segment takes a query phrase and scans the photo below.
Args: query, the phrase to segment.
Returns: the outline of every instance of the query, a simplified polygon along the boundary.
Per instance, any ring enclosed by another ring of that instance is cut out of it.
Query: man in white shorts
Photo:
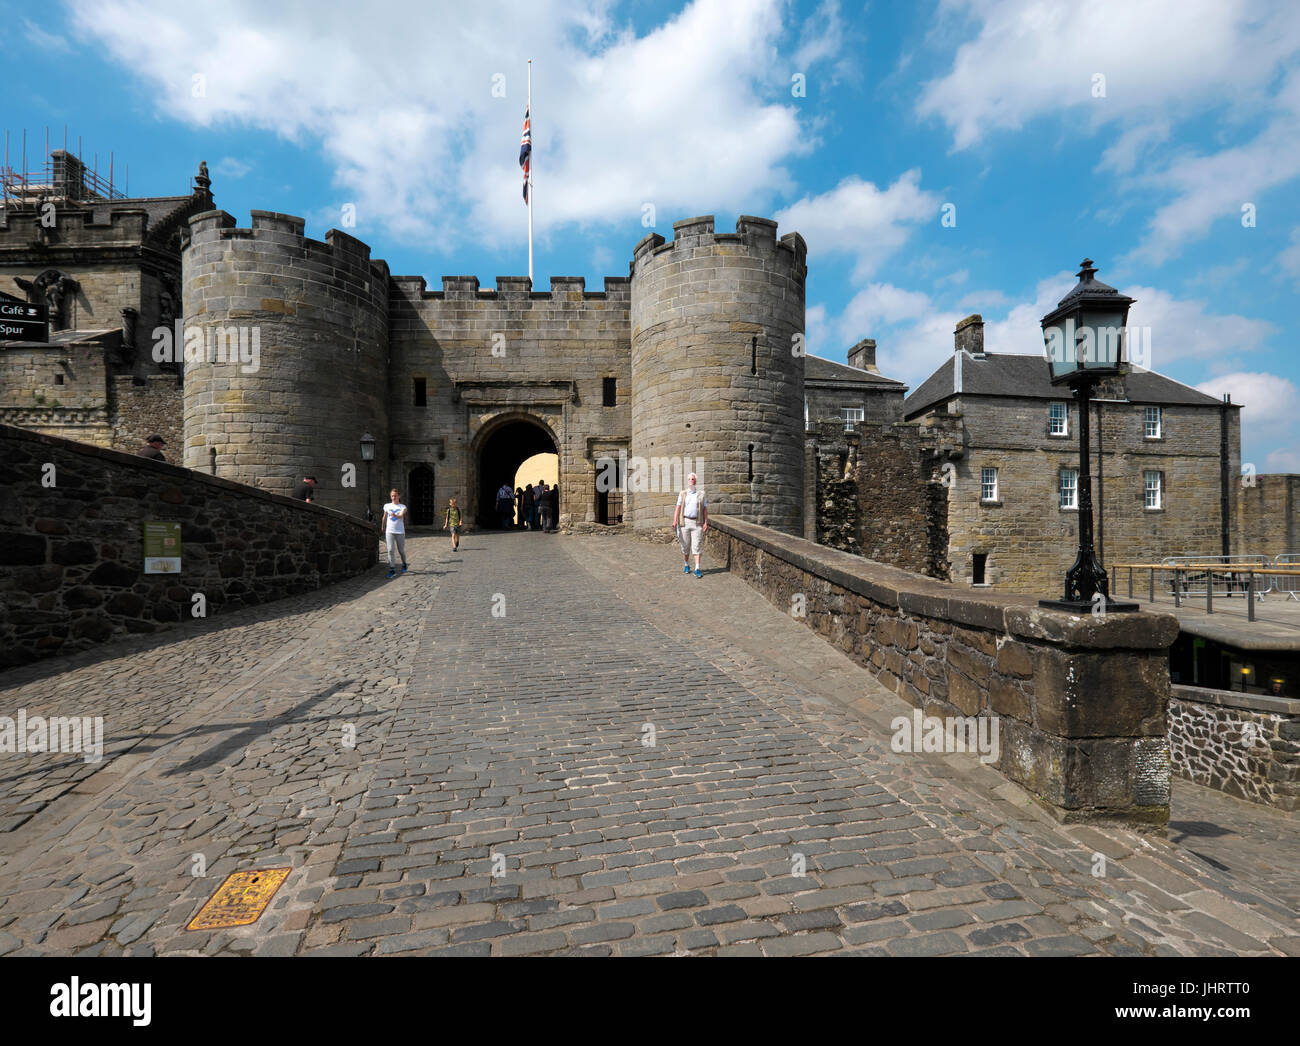
[[[673,526],[682,548],[684,561],[683,573],[690,573],[689,556],[693,554],[695,561],[694,577],[702,577],[700,566],[701,545],[703,534],[707,532],[708,524],[707,498],[702,490],[697,489],[697,476],[692,472],[688,477],[688,488],[680,492],[674,513]]]

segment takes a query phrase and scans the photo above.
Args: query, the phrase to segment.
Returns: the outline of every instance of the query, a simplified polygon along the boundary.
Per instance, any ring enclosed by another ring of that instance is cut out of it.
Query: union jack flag
[[[526,107],[519,157],[519,161],[523,174],[523,201],[528,202],[530,165],[531,155],[531,132],[529,111]]]

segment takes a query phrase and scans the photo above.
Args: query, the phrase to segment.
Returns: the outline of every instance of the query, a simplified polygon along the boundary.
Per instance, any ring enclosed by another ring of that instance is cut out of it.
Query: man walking
[[[400,492],[395,488],[390,491],[390,502],[383,507],[385,523],[385,531],[389,569],[387,577],[391,579],[395,576],[396,568],[394,553],[395,547],[400,554],[402,565],[402,573],[407,573],[407,561],[405,553],[405,536],[404,525],[407,514],[407,507],[401,503]]]
[[[314,500],[314,489],[317,481],[315,476],[305,476],[303,480],[295,489],[292,496],[296,499],[310,503]]]
[[[697,489],[697,476],[692,472],[688,477],[688,488],[680,492],[674,513],[673,526],[682,548],[684,562],[683,573],[690,573],[689,557],[693,554],[695,561],[694,577],[701,578],[700,559],[702,538],[708,527],[707,497],[702,490]]]
[[[165,462],[165,457],[161,449],[166,444],[161,436],[156,434],[150,436],[145,442],[145,446],[137,452],[137,456]]]
[[[496,501],[496,510],[500,520],[500,526],[502,530],[509,530],[513,521],[515,496],[513,490],[504,482],[497,492]]]

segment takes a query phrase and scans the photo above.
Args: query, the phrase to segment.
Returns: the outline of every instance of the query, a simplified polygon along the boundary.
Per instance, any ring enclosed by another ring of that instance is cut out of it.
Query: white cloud
[[[1289,379],[1280,375],[1258,372],[1236,372],[1215,377],[1196,386],[1201,391],[1220,399],[1225,394],[1231,394],[1233,401],[1242,405],[1241,413],[1243,462],[1254,463],[1259,472],[1300,472],[1300,389]],[[1262,444],[1278,444],[1272,450],[1264,452],[1262,465],[1259,458]]]
[[[234,157],[226,156],[215,164],[213,171],[218,176],[236,179],[242,178],[252,170],[252,164]]]
[[[1300,451],[1292,448],[1279,448],[1268,453],[1265,457],[1265,464],[1263,472],[1272,473],[1281,473],[1300,474]]]
[[[974,145],[991,129],[1017,129],[1035,117],[1054,113],[1099,124],[1165,110],[1188,112],[1194,107],[1230,103],[1252,106],[1269,87],[1278,63],[1300,48],[1300,21],[1289,3],[1265,7],[1242,0],[1097,0],[1086,3],[1054,3],[1043,0],[946,0],[948,13],[969,15],[981,23],[977,37],[959,46],[948,74],[926,84],[916,107],[919,115],[940,117],[950,127],[956,150]],[[1094,97],[1094,75],[1105,75],[1105,97]]]
[[[995,130],[1016,130],[1037,117],[1059,116],[1063,134],[1091,133],[1117,125],[1121,132],[1102,153],[1097,169],[1121,175],[1124,190],[1160,191],[1168,201],[1156,210],[1133,257],[1159,265],[1221,220],[1241,220],[1241,206],[1300,175],[1300,74],[1278,81],[1278,73],[1300,53],[1300,14],[1294,4],[1259,5],[1246,0],[1120,0],[1057,4],[1037,0],[945,0],[948,14],[970,16],[979,26],[977,35],[957,48],[950,71],[922,88],[917,114],[942,119],[951,131],[955,150],[970,148]],[[1174,125],[1195,115],[1214,120],[1219,130],[1218,151],[1155,150],[1169,141]],[[1104,75],[1105,97],[1094,97],[1095,76]],[[1251,136],[1229,145],[1244,127]]]
[[[929,220],[938,220],[939,196],[920,188],[920,170],[913,169],[906,172],[884,191],[856,176],[847,177],[833,189],[814,197],[805,197],[774,215],[782,228],[798,230],[808,243],[810,254],[850,253],[856,257],[852,279],[859,281],[869,278],[886,259],[903,245],[917,224]]]
[[[1290,238],[1290,245],[1278,254],[1278,262],[1285,272],[1300,281],[1300,225],[1292,230]]]
[[[488,4],[458,9],[454,18],[433,16],[424,2],[391,3],[378,16],[338,0],[289,9],[246,0],[181,9],[165,0],[74,0],[72,20],[78,32],[145,81],[162,113],[197,126],[240,125],[269,130],[294,141],[318,140],[344,196],[402,240],[470,235],[493,244],[522,240],[526,227],[517,156],[525,96],[526,58],[533,58],[535,221],[539,240],[561,225],[624,221],[639,230],[642,202],[655,203],[661,223],[718,207],[759,212],[791,184],[783,164],[813,147],[793,100],[773,88],[790,63],[779,56],[787,32],[780,0],[698,0],[641,37],[615,23],[604,0],[542,0],[529,4]],[[808,40],[810,62],[831,62],[834,49]],[[492,97],[495,75],[503,74],[507,98]],[[205,77],[201,96],[192,91],[195,74]]]
[[[1300,417],[1300,389],[1289,379],[1275,374],[1255,372],[1237,372],[1218,376],[1197,385],[1198,390],[1220,399],[1226,394],[1231,394],[1233,402],[1242,404],[1243,428],[1250,425],[1253,435],[1276,435],[1282,430],[1294,428]]]
[[[1195,359],[1212,359],[1230,354],[1260,350],[1267,339],[1278,332],[1273,323],[1236,314],[1207,314],[1205,300],[1176,299],[1166,291],[1140,286],[1128,286],[1123,290],[1138,301],[1130,311],[1129,324],[1134,327],[1149,327],[1151,332],[1152,369],[1168,374],[1177,369],[1183,361]]]
[[[23,19],[23,32],[26,39],[39,50],[49,53],[64,54],[70,53],[72,49],[66,38],[49,32],[29,19]]]

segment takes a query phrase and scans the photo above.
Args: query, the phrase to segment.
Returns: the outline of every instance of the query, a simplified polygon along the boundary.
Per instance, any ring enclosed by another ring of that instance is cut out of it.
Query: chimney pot
[[[981,355],[985,354],[984,341],[984,326],[981,314],[973,314],[958,322],[954,332],[954,352],[959,352],[963,350],[972,355]]]
[[[847,356],[847,365],[854,368],[863,370],[873,373],[878,373],[876,362],[876,340],[867,338],[860,341],[849,350]]]

